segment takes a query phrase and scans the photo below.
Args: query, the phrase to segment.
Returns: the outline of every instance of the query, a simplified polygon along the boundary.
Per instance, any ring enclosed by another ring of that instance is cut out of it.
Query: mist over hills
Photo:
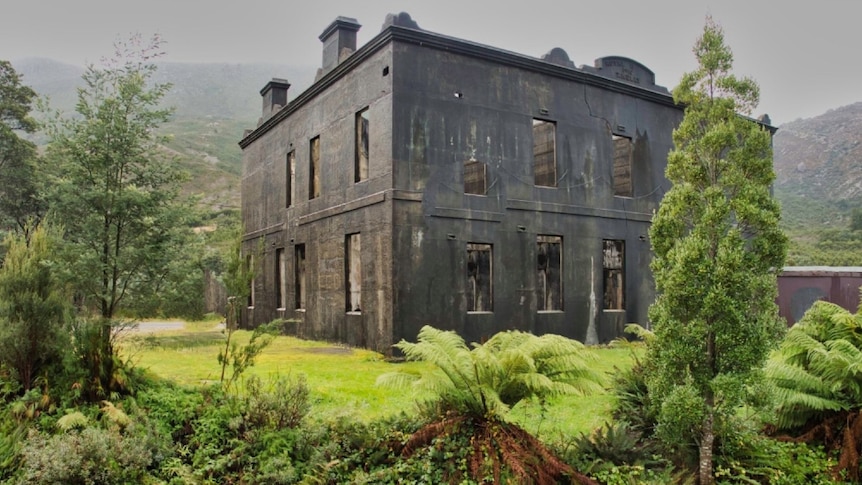
[[[162,132],[171,136],[165,148],[192,176],[185,187],[185,193],[199,197],[203,206],[215,212],[236,211],[239,207],[239,180],[241,173],[241,153],[238,143],[244,130],[255,127],[261,111],[260,89],[273,77],[286,78],[292,83],[291,94],[298,94],[312,83],[317,68],[277,64],[179,63],[158,63],[154,81],[171,83],[172,87],[163,100],[163,105],[175,108],[173,119],[163,127]],[[85,72],[84,68],[44,58],[28,58],[13,62],[13,66],[23,78],[23,83],[31,87],[41,96],[47,99],[51,111],[59,111],[64,115],[72,115],[77,101],[77,88],[82,86],[81,75]],[[37,135],[36,142],[45,142]]]
[[[291,99],[312,84],[317,66],[300,67],[280,64],[173,63],[159,63],[155,81],[173,84],[163,103],[176,109],[174,119],[163,128],[172,138],[167,147],[192,175],[186,192],[201,196],[204,204],[216,211],[237,209],[239,205],[239,179],[241,172],[241,152],[237,144],[244,130],[255,127],[261,110],[260,90],[272,77],[287,78],[292,85],[290,91]],[[848,225],[850,210],[861,205],[862,193],[862,102],[831,110],[814,118],[800,119],[781,125],[774,138],[774,162],[776,173],[775,193],[783,207],[783,225],[790,231],[815,232],[823,228]],[[31,58],[12,62],[25,83],[48,98],[52,109],[72,114],[76,100],[76,87],[80,86],[83,68],[48,59]]]

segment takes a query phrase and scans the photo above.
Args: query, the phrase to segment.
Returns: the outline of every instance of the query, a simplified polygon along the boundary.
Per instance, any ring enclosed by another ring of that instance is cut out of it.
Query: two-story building
[[[242,215],[245,227],[244,250],[258,271],[243,319],[249,327],[280,318],[296,320],[292,328],[302,337],[336,341],[386,352],[401,339],[414,340],[423,324],[458,332],[468,341],[479,341],[506,328],[559,334],[589,343],[606,342],[621,335],[626,322],[647,323],[647,309],[654,299],[648,234],[651,218],[669,184],[664,175],[673,130],[684,114],[646,66],[625,57],[602,57],[591,66],[576,66],[559,47],[536,58],[426,31],[404,13],[388,16],[380,33],[357,50],[356,34],[360,26],[354,19],[339,17],[322,33],[323,61],[315,83],[288,102],[288,81],[275,79],[264,86],[262,121],[239,142],[243,150]]]

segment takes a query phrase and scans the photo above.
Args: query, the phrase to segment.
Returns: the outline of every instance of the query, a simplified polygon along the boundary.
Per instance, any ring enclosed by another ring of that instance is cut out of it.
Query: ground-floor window
[[[624,272],[625,274],[625,242],[621,240],[603,240],[603,265],[604,287],[604,303],[603,308],[607,310],[621,310],[625,309]]]
[[[493,282],[492,245],[486,244],[468,243],[467,248],[467,312],[493,312]]]
[[[538,235],[537,240],[537,307],[538,311],[559,311],[563,309],[562,279],[562,238],[558,236],[552,236]]]
[[[362,282],[361,259],[361,242],[360,233],[347,235],[345,241],[345,279],[346,283],[345,288],[347,306],[346,307],[347,312],[361,312],[361,288]]]
[[[306,309],[306,250],[304,244],[297,244],[294,248],[294,280],[295,302],[295,309],[302,310]]]

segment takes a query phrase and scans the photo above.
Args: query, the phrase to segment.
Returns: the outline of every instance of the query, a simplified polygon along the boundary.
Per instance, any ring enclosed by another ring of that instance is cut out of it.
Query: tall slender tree
[[[77,115],[54,127],[49,152],[58,171],[53,181],[52,209],[67,228],[65,249],[69,281],[95,311],[101,327],[98,355],[88,365],[99,392],[109,391],[114,365],[112,327],[121,303],[130,293],[145,295],[161,280],[182,239],[184,207],[178,203],[178,189],[185,176],[159,149],[162,138],[155,131],[170,118],[171,110],[161,107],[161,100],[171,86],[153,81],[156,68],[152,60],[161,54],[161,41],[156,35],[147,42],[137,35],[125,42],[118,43],[115,56],[99,67],[89,66],[82,77],[84,86],[78,90]]]
[[[713,484],[713,456],[717,433],[724,429],[745,399],[745,386],[758,377],[768,351],[776,345],[781,331],[775,303],[776,275],[784,263],[787,241],[778,226],[780,211],[769,190],[774,179],[770,133],[764,126],[742,115],[749,115],[759,100],[759,86],[750,78],[738,78],[731,73],[733,57],[720,27],[708,17],[702,34],[693,48],[699,68],[684,75],[672,94],[676,102],[685,105],[685,116],[673,135],[674,149],[668,154],[667,178],[673,183],[654,218],[650,232],[654,255],[652,263],[658,296],[650,311],[656,338],[650,343],[648,357],[654,370],[646,378],[653,401],[658,407],[657,435],[667,443],[682,449],[695,444],[697,448],[700,485]]]

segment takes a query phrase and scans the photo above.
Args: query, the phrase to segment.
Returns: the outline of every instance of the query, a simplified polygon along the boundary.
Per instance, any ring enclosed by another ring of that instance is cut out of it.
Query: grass
[[[275,377],[304,375],[310,388],[313,401],[312,416],[323,419],[340,415],[348,415],[364,421],[415,410],[415,402],[423,397],[406,392],[397,392],[375,386],[376,379],[381,374],[407,366],[419,370],[427,364],[417,362],[399,363],[387,362],[376,352],[321,342],[307,341],[280,335],[263,351],[247,374],[260,376],[264,381]],[[216,358],[225,341],[225,336],[213,320],[202,323],[187,324],[183,330],[131,335],[124,339],[122,351],[136,365],[162,378],[169,379],[185,385],[196,386],[218,382],[221,370]],[[545,440],[564,442],[582,432],[588,433],[609,419],[613,398],[609,393],[587,396],[563,396],[552,400],[543,408],[537,403],[521,403],[512,410],[511,418],[528,431]],[[608,374],[608,383],[616,368],[629,368],[632,362],[632,348],[596,348],[598,370]],[[248,341],[251,332],[237,331],[233,337],[242,344]]]

